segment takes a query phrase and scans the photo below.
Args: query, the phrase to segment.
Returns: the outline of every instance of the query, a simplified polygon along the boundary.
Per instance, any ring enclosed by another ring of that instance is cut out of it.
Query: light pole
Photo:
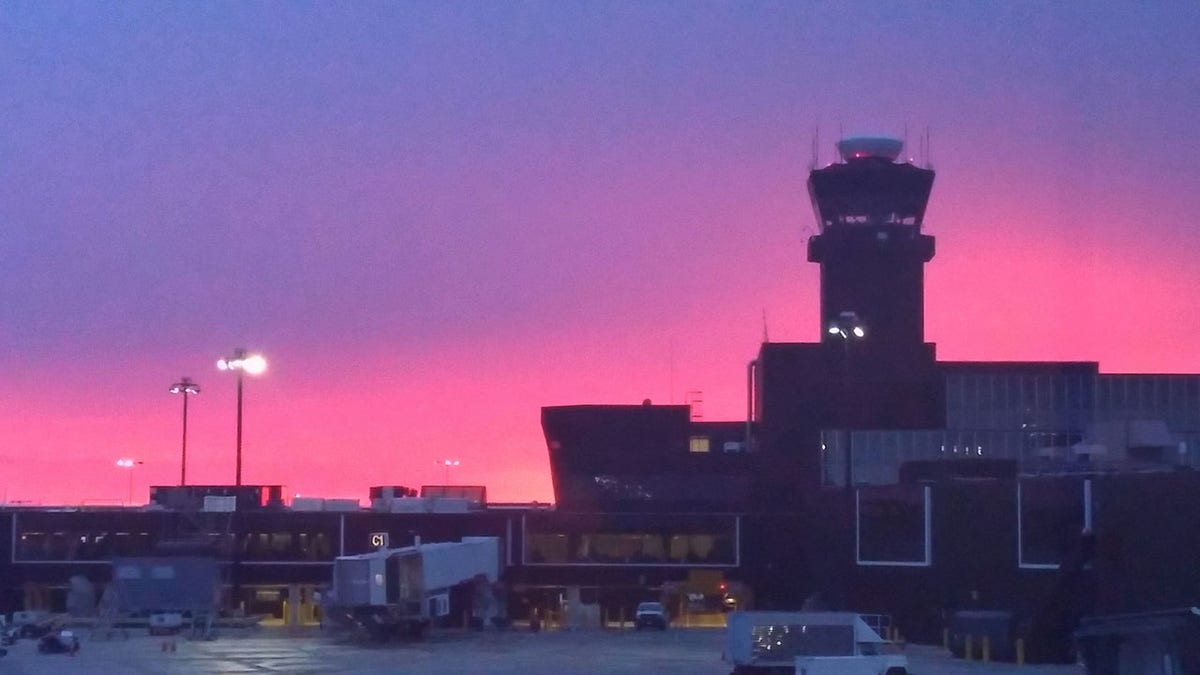
[[[266,369],[267,363],[264,357],[258,354],[248,355],[244,349],[239,348],[235,350],[233,357],[218,359],[217,366],[221,371],[229,370],[237,372],[237,407],[236,430],[236,480],[235,485],[242,486],[242,427],[243,405],[243,373],[254,375],[262,374]]]
[[[843,348],[843,381],[842,412],[846,433],[843,455],[844,459],[845,485],[847,491],[853,491],[853,477],[852,470],[853,454],[850,412],[852,403],[850,367],[850,340],[863,340],[866,336],[865,326],[854,311],[845,311],[832,321],[827,328],[828,334],[842,338]]]
[[[133,470],[135,466],[143,464],[145,462],[131,459],[124,458],[116,460],[117,466],[128,470],[128,499],[127,504],[132,507],[133,497]]]
[[[172,385],[168,392],[175,394],[181,394],[183,398],[182,435],[181,473],[180,486],[186,486],[186,464],[188,399],[190,395],[197,395],[201,392],[198,384],[194,383],[191,379],[185,376],[180,379],[180,381]]]
[[[460,464],[459,460],[455,459],[444,459],[441,463],[444,467],[444,486],[449,486],[449,476],[451,467],[458,467]]]

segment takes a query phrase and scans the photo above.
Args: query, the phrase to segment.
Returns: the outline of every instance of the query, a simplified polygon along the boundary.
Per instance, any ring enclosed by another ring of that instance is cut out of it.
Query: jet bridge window
[[[525,542],[523,563],[529,565],[633,565],[734,566],[738,564],[737,540],[738,526],[736,518],[728,516],[707,516],[676,514],[641,514],[636,518],[588,514],[559,514],[546,517],[528,517],[524,522]]]

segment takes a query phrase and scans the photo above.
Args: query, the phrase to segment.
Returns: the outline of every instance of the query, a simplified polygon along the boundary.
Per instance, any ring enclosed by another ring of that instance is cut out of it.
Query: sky
[[[189,404],[188,481],[230,484],[234,474],[236,383],[214,363],[241,346],[266,356],[269,371],[245,382],[244,481],[285,485],[288,494],[365,499],[371,485],[485,484],[493,501],[553,500],[539,409],[550,404],[680,402],[699,390],[705,419],[744,419],[746,366],[761,342],[818,340],[818,277],[804,250],[815,225],[805,186],[816,140],[818,163],[831,163],[839,136],[879,132],[911,140],[930,130],[928,161],[938,171],[924,229],[937,237],[937,255],[927,268],[926,332],[942,359],[1097,359],[1105,372],[1200,372],[1200,168],[1200,6],[1194,3],[418,2],[0,2],[0,502],[112,504],[146,499],[148,485],[179,481],[182,400],[166,390],[185,374],[203,389]],[[116,458],[142,461],[130,473]]]

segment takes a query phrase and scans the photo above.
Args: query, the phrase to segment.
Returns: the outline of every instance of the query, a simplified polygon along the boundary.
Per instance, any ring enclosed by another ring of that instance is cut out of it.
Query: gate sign
[[[389,534],[385,532],[370,533],[370,542],[371,546],[380,549],[388,548],[389,544]]]

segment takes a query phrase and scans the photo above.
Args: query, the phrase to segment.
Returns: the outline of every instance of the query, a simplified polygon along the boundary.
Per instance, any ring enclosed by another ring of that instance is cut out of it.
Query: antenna
[[[932,169],[933,167],[931,153],[931,133],[927,125],[926,134],[926,169]]]
[[[908,124],[906,119],[904,126],[903,146],[906,151],[912,151],[908,143]],[[910,157],[910,163],[911,161],[911,154]]]
[[[809,168],[810,171],[816,168],[819,162],[818,153],[819,131],[819,125],[814,128],[813,135],[811,141],[811,156]]]
[[[669,403],[673,404],[674,391],[675,345],[674,338],[669,339]]]
[[[763,343],[769,343],[769,339],[767,317],[765,307],[762,310],[763,334]]]

